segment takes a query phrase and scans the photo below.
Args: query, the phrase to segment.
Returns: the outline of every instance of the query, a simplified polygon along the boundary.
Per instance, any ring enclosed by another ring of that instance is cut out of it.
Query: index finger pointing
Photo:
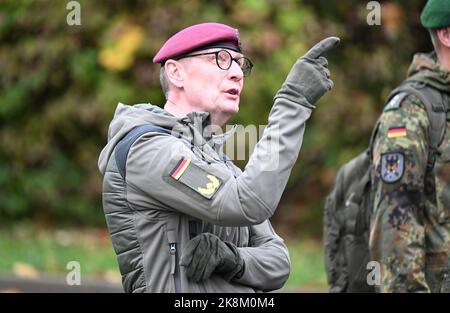
[[[314,59],[322,55],[340,43],[340,38],[336,37],[329,37],[324,39],[311,48],[304,56],[310,58]]]

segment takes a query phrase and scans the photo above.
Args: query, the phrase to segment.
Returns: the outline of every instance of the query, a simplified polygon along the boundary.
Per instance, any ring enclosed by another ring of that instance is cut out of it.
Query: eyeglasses
[[[228,70],[231,66],[234,60],[240,67],[243,72],[243,76],[249,76],[253,67],[253,63],[249,59],[245,57],[233,58],[231,54],[226,50],[218,50],[218,51],[203,53],[186,55],[176,58],[178,60],[185,58],[197,56],[210,55],[215,54],[216,63],[219,68],[223,70]]]

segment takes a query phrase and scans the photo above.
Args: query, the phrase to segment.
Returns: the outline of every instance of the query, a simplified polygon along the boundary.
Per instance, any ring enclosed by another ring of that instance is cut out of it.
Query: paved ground
[[[66,277],[53,277],[47,276],[34,279],[27,278],[23,278],[9,274],[0,274],[0,293],[10,292],[15,293],[124,293],[121,284],[115,284],[100,280],[83,278],[80,286],[69,286],[66,282]],[[311,287],[313,288],[295,289],[284,288],[286,289],[276,291],[276,292],[289,293],[323,293],[328,291]]]
[[[66,282],[66,277],[42,277],[34,279],[23,278],[11,275],[2,275],[0,277],[0,292],[13,292],[36,293],[124,293],[121,285],[93,279],[82,279],[80,286],[69,286]]]

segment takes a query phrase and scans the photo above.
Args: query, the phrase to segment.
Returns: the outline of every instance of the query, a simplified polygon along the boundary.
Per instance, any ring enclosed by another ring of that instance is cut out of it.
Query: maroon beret
[[[219,47],[226,48],[241,52],[241,45],[238,30],[227,25],[218,23],[203,23],[191,26],[184,29],[175,34],[166,41],[153,59],[153,63],[159,63],[163,64],[166,60],[180,56],[193,51],[215,47]]]

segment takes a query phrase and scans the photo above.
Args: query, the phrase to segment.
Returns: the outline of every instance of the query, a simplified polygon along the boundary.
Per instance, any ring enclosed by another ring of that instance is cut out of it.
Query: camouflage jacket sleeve
[[[375,194],[374,201],[374,210],[371,223],[370,246],[372,259],[381,263],[381,281],[380,292],[429,292],[425,278],[425,238],[423,216],[425,202],[424,191],[424,178],[426,170],[428,151],[428,130],[429,122],[425,108],[418,98],[409,95],[398,107],[387,106],[381,117],[379,129],[373,145],[373,157],[374,169],[373,186]]]

